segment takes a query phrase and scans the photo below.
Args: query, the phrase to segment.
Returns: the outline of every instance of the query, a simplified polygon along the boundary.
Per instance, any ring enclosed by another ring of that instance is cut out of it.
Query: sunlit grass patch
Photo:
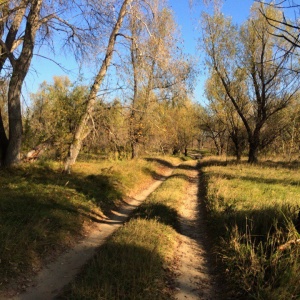
[[[256,299],[294,299],[300,296],[300,288],[290,287],[297,277],[300,282],[300,275],[296,271],[295,263],[300,268],[300,246],[296,240],[300,237],[294,225],[298,222],[297,218],[300,206],[300,175],[298,169],[291,169],[281,165],[273,164],[270,168],[270,163],[266,164],[262,163],[258,165],[238,164],[230,162],[219,162],[215,160],[211,166],[208,161],[203,168],[204,174],[202,178],[206,178],[207,188],[206,203],[209,213],[208,215],[219,244],[219,253],[226,266],[230,278],[234,278],[237,287],[244,289],[245,295],[250,295]],[[283,245],[289,245],[282,252]],[[280,293],[286,295],[281,298]]]

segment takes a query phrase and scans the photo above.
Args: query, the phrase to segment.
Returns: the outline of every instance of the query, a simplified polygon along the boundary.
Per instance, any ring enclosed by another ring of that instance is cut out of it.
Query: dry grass
[[[300,274],[296,271],[300,266],[300,245],[295,241],[300,237],[294,225],[298,222],[297,217],[300,205],[300,178],[299,169],[293,165],[287,165],[270,161],[256,165],[249,165],[245,163],[237,164],[233,162],[227,162],[210,158],[203,162],[203,170],[207,185],[206,202],[213,228],[219,246],[218,251],[227,272],[233,280],[237,289],[243,288],[243,297],[251,297],[255,299],[298,299],[300,295],[300,287],[294,283],[300,280]]]
[[[122,199],[142,189],[154,180],[153,174],[163,174],[167,165],[171,166],[171,162],[166,159],[164,165],[158,157],[150,160],[143,159],[131,161],[106,161],[80,162],[76,164],[71,175],[62,174],[60,166],[56,163],[43,162],[36,164],[24,164],[12,170],[0,170],[0,289],[4,289],[11,283],[18,282],[25,283],[29,275],[37,272],[46,261],[72,245],[81,237],[88,225],[99,219],[112,208],[120,204]]]
[[[179,167],[156,191],[152,193],[144,203],[136,211],[129,222],[119,230],[101,247],[93,260],[86,266],[84,270],[60,298],[65,299],[144,299],[173,299],[174,288],[172,280],[173,276],[171,269],[176,255],[178,220],[178,210],[185,196],[187,187],[189,183],[188,170]]]

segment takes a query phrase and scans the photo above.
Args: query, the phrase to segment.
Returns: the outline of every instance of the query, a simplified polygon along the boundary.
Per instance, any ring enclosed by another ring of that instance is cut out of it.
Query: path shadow
[[[83,269],[79,276],[58,295],[54,299],[58,300],[69,299],[99,299],[99,295],[103,299],[168,299],[166,296],[166,286],[172,282],[169,274],[163,270],[161,266],[165,263],[155,245],[147,248],[131,241],[117,241],[109,240],[97,250],[97,253]],[[163,286],[160,278],[164,278]]]
[[[172,169],[176,167],[177,166],[175,166],[171,163],[165,160],[157,158],[155,158],[147,157],[149,158],[145,158],[143,159],[149,162],[155,162],[161,165]]]
[[[132,219],[136,219],[141,218],[139,219],[153,220],[153,219],[165,225],[171,226],[174,229],[179,232],[180,230],[179,219],[178,214],[176,210],[166,205],[159,203],[154,203],[144,202],[136,209],[132,218]]]

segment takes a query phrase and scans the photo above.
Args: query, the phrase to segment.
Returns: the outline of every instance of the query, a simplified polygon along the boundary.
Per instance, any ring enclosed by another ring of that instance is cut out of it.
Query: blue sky
[[[201,53],[197,46],[200,37],[200,33],[199,28],[201,25],[199,22],[202,11],[206,11],[210,8],[206,6],[199,0],[197,4],[190,8],[188,0],[170,0],[169,2],[171,6],[175,13],[175,18],[181,29],[182,37],[184,39],[185,51],[190,54],[197,58],[201,58]],[[254,1],[252,0],[225,0],[222,7],[222,11],[225,15],[232,16],[233,22],[239,24],[243,22],[249,17],[250,9]],[[203,69],[200,63],[199,68],[200,73],[197,79],[194,95],[195,100],[204,103],[205,101],[203,94],[203,88],[205,80],[205,75]],[[193,0],[195,2],[198,0]]]
[[[170,5],[174,11],[175,15],[175,19],[181,29],[182,37],[184,41],[184,52],[192,55],[198,59],[201,55],[201,54],[197,48],[197,41],[200,36],[200,31],[198,30],[201,11],[209,9],[199,0],[194,0],[194,2],[198,1],[198,4],[193,6],[192,9],[189,5],[189,0],[169,0]],[[39,84],[45,81],[51,82],[54,75],[55,76],[68,75],[71,80],[76,80],[78,76],[78,69],[74,60],[71,56],[66,57],[62,55],[55,57],[51,57],[51,52],[47,53],[40,53],[44,56],[49,56],[54,60],[65,66],[70,72],[65,72],[53,62],[44,59],[38,56],[34,57],[31,70],[27,77],[23,91],[24,97],[28,99],[27,93],[36,92]],[[232,16],[233,22],[238,23],[245,21],[249,14],[250,8],[254,1],[246,0],[225,0],[222,10],[225,15]],[[203,102],[203,86],[205,79],[203,72],[200,72],[197,82],[194,97],[196,101]],[[199,69],[202,69],[200,64]]]

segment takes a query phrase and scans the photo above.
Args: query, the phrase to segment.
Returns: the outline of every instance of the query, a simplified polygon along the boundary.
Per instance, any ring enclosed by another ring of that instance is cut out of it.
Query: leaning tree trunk
[[[75,131],[72,142],[69,149],[69,153],[64,165],[65,172],[70,172],[71,167],[76,161],[78,155],[81,149],[83,139],[86,137],[89,131],[89,121],[93,113],[94,107],[95,106],[97,93],[103,81],[106,74],[112,58],[116,39],[126,14],[127,5],[129,5],[133,0],[124,0],[114,27],[111,33],[106,51],[104,60],[91,88],[90,92],[87,99],[87,103],[85,111],[81,117],[78,125]]]

